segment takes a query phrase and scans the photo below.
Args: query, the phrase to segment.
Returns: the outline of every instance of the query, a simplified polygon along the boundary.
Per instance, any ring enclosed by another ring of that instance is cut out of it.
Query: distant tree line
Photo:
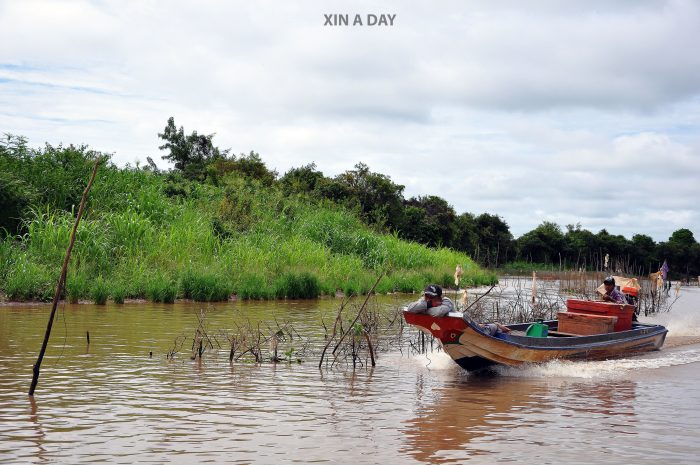
[[[445,199],[435,195],[404,198],[404,186],[394,183],[389,176],[371,171],[367,164],[359,163],[352,169],[333,177],[327,177],[312,163],[291,169],[281,176],[275,171],[269,169],[257,153],[235,155],[228,150],[222,150],[213,145],[213,135],[201,135],[195,131],[188,135],[171,117],[162,133],[157,134],[164,142],[160,148],[167,152],[162,158],[174,163],[174,170],[168,172],[167,195],[186,195],[187,185],[183,180],[215,184],[228,173],[235,172],[241,176],[282,191],[287,196],[303,196],[311,201],[332,201],[354,211],[363,221],[379,230],[392,232],[402,238],[431,246],[444,246],[468,253],[481,265],[494,268],[513,262],[548,265],[565,269],[605,269],[605,256],[608,256],[608,269],[640,274],[657,271],[666,259],[674,277],[700,276],[700,246],[689,229],[680,229],[674,232],[667,241],[658,243],[646,234],[634,234],[631,239],[609,233],[604,229],[596,233],[581,228],[580,224],[566,226],[565,230],[555,223],[546,221],[518,238],[514,238],[506,221],[498,215],[487,213],[477,215],[467,212],[459,214]],[[22,180],[21,173],[0,170],[0,227],[18,232],[20,211],[43,193],[32,191]],[[50,195],[54,200],[74,198],[75,192],[60,192]],[[66,179],[66,190],[77,184]],[[149,158],[150,168],[158,172],[156,164]]]
[[[355,168],[332,178],[325,177],[313,164],[291,169],[277,181],[288,194],[331,199],[356,210],[367,223],[395,232],[402,238],[433,246],[446,246],[469,254],[482,265],[493,268],[517,261],[554,266],[563,269],[586,269],[618,271],[643,275],[658,270],[664,260],[668,261],[673,276],[700,276],[700,246],[689,229],[679,229],[665,242],[657,243],[647,234],[635,234],[630,240],[621,235],[613,235],[603,228],[598,234],[582,228],[580,224],[566,226],[565,232],[558,224],[546,221],[518,238],[514,238],[506,221],[498,215],[486,213],[477,215],[467,212],[458,214],[445,199],[434,195],[403,198],[403,186],[393,183],[388,176],[373,172],[360,162]]]

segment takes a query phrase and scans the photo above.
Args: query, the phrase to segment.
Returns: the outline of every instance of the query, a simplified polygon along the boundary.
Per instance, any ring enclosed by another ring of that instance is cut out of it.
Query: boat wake
[[[501,376],[512,377],[543,378],[570,378],[589,379],[624,378],[635,372],[642,370],[651,370],[700,362],[700,346],[681,350],[664,351],[641,357],[600,361],[575,361],[557,360],[541,364],[518,367],[500,367],[494,368]]]
[[[669,330],[663,349],[643,356],[602,361],[554,361],[542,364],[516,368],[499,367],[495,370],[503,376],[522,377],[598,379],[627,377],[636,372],[643,370],[651,370],[700,362],[700,293],[700,289],[685,289],[671,311],[640,319],[642,323],[659,324],[664,326]]]

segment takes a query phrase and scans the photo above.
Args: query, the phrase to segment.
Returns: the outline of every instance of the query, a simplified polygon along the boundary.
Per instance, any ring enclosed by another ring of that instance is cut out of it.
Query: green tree
[[[477,249],[479,245],[479,232],[477,228],[475,216],[471,213],[466,212],[456,217],[457,234],[453,242],[453,247],[461,251],[465,251],[473,257],[475,257]],[[505,256],[503,260],[507,260]]]
[[[586,268],[592,266],[595,262],[595,254],[598,249],[598,241],[595,235],[590,231],[586,229],[582,229],[579,222],[575,225],[570,224],[566,226],[567,230],[564,237],[566,244],[568,262],[576,268]]]
[[[406,201],[405,222],[402,230],[405,238],[433,246],[453,246],[454,240],[458,233],[456,219],[456,214],[452,206],[445,200],[437,196],[420,196]]]
[[[0,182],[4,202],[2,210],[7,216],[15,219],[10,221],[16,225],[17,217],[28,205],[47,206],[70,211],[80,198],[93,164],[96,157],[102,155],[84,146],[53,146],[47,143],[43,149],[29,149],[24,138],[5,134],[5,139],[0,142],[0,173],[4,173],[3,178]]]
[[[212,140],[215,134],[205,135],[198,134],[195,130],[190,135],[186,135],[182,126],[176,128],[174,118],[170,117],[164,131],[157,136],[166,142],[158,148],[169,151],[167,155],[162,156],[163,159],[173,162],[176,170],[180,170],[187,178],[202,180],[206,178],[206,164],[213,160],[226,157],[229,150],[222,151],[213,145]]]
[[[692,232],[689,229],[683,228],[673,232],[668,241],[686,249],[691,247],[697,243]]]
[[[284,194],[287,195],[298,193],[313,194],[320,185],[324,178],[323,172],[318,171],[315,162],[301,167],[289,169],[280,180],[281,187]]]
[[[561,263],[563,258],[562,255],[565,249],[565,237],[560,228],[556,223],[545,221],[532,230],[525,234],[518,239],[518,245],[521,256],[526,257],[531,261],[541,263]]]
[[[643,234],[634,234],[631,241],[632,249],[632,253],[638,266],[640,267],[639,274],[650,273],[657,270],[659,266],[655,266],[658,260],[655,255],[656,255],[657,244],[650,236]]]
[[[258,181],[264,185],[269,186],[275,182],[278,174],[275,170],[268,169],[258,153],[251,151],[248,155],[242,154],[239,157],[233,156],[229,158],[221,157],[215,158],[208,163],[208,175],[214,184],[218,184],[219,179],[230,173],[235,173],[245,179]]]
[[[476,254],[476,259],[483,264],[490,267],[498,267],[499,264],[507,262],[513,248],[513,238],[508,225],[500,216],[486,213],[483,213],[474,219],[479,238]]]
[[[667,259],[670,271],[674,276],[684,275],[688,279],[691,275],[696,276],[700,273],[700,255],[698,255],[698,244],[694,237],[694,235],[689,229],[683,228],[673,232],[668,241],[659,245],[659,260]]]
[[[404,223],[403,190],[404,186],[393,183],[388,176],[370,171],[369,167],[363,163],[357,163],[354,170],[349,170],[322,184],[320,191],[324,196],[358,211],[361,217],[365,222],[394,230],[398,230]]]

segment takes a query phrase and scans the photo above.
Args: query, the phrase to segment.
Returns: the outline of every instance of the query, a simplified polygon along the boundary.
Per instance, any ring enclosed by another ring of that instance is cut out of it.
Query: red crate
[[[614,327],[614,331],[623,331],[631,329],[633,314],[635,309],[634,305],[594,301],[589,301],[573,299],[567,299],[567,310],[571,312],[595,315],[616,316],[617,320]]]

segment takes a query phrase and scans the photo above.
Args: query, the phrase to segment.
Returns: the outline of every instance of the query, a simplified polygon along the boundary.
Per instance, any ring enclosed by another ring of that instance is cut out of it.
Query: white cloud
[[[0,1],[0,131],[26,135],[34,143],[84,143],[114,154],[118,163],[159,156],[157,134],[171,115],[188,130],[217,134],[216,143],[239,152],[255,149],[279,172],[313,161],[327,174],[336,174],[362,161],[406,186],[406,195],[441,194],[460,211],[501,213],[518,236],[546,219],[619,233],[645,232],[662,241],[677,227],[690,227],[700,236],[700,220],[695,203],[700,157],[700,56],[692,48],[700,39],[700,6],[694,1],[659,2],[547,1],[523,5],[518,1],[447,2],[358,2],[351,7],[345,2],[87,2]],[[323,28],[323,13],[397,13],[396,26],[383,29]],[[609,205],[610,198],[630,198],[630,203]]]

